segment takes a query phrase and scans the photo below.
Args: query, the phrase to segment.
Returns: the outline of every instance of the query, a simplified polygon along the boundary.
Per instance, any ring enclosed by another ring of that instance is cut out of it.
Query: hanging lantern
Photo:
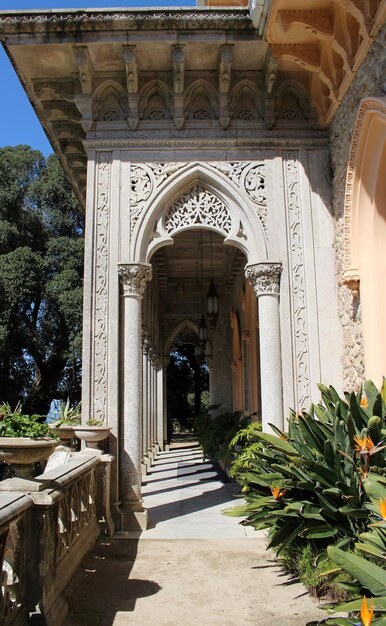
[[[213,279],[212,277],[211,279],[207,295],[207,309],[208,319],[210,327],[214,330],[216,326],[219,312],[219,300],[218,296]]]

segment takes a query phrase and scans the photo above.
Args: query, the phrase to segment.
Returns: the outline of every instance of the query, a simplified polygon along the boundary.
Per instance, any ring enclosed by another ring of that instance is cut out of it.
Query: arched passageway
[[[221,161],[131,162],[128,153],[122,151],[120,161],[105,153],[98,154],[96,163],[95,212],[89,214],[89,231],[92,235],[86,256],[96,279],[88,282],[85,302],[85,321],[89,320],[90,330],[84,341],[86,366],[83,403],[85,414],[108,415],[112,428],[111,449],[117,460],[113,470],[113,499],[117,504],[116,524],[121,529],[146,526],[146,515],[141,500],[141,474],[151,466],[160,448],[164,448],[167,437],[167,364],[173,341],[185,328],[200,335],[200,321],[206,310],[206,294],[212,278],[219,296],[219,315],[214,332],[207,322],[208,336],[205,352],[209,370],[210,404],[221,404],[222,409],[261,414],[264,431],[269,431],[271,424],[283,427],[283,406],[306,407],[321,378],[321,368],[331,370],[331,346],[325,341],[321,352],[319,325],[325,321],[316,315],[320,295],[324,303],[333,286],[317,279],[322,271],[312,244],[315,231],[321,233],[319,243],[331,262],[330,240],[332,233],[319,204],[311,211],[314,196],[310,193],[313,171],[304,153],[289,150],[278,160],[268,151],[256,161]],[[336,325],[329,315],[325,325]]]

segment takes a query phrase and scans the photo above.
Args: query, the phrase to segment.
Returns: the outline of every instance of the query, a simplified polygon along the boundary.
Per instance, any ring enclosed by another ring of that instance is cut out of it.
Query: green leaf
[[[349,506],[346,506],[339,508],[339,512],[348,517],[358,518],[362,519],[366,519],[368,517],[369,513],[367,509],[363,508],[362,509],[347,507]]]
[[[337,534],[338,530],[335,528],[329,528],[325,525],[318,525],[320,526],[315,526],[303,532],[303,536],[309,539],[321,539],[328,538],[332,537]]]
[[[257,433],[257,438],[262,441],[269,444],[278,450],[282,451],[291,455],[298,456],[299,454],[297,450],[286,440],[271,434],[265,433]]]
[[[329,546],[326,551],[333,562],[343,569],[347,571],[354,577],[366,588],[373,594],[380,597],[384,593],[386,586],[386,571],[377,565],[363,558],[340,549],[334,546]]]
[[[370,474],[365,480],[363,484],[366,494],[375,499],[386,498],[386,480],[384,485],[382,478],[374,475]]]
[[[362,598],[348,602],[328,604],[329,605],[322,605],[321,608],[332,608],[337,611],[347,612],[356,611],[360,611],[363,599]],[[379,597],[373,597],[374,607],[374,611],[382,611],[386,610],[386,596]]]
[[[379,547],[369,544],[360,543],[356,543],[355,546],[357,550],[363,553],[367,556],[369,556],[382,561],[386,562],[386,555],[385,546],[383,549]]]

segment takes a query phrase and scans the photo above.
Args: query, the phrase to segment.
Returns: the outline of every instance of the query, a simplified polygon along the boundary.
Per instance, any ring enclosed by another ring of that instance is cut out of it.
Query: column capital
[[[245,275],[254,289],[256,297],[267,295],[279,296],[280,290],[280,278],[282,270],[282,263],[262,262],[262,263],[247,265],[245,269]]]
[[[157,350],[153,347],[152,347],[149,352],[149,357],[151,362],[153,366],[157,366],[158,364],[159,358],[159,354]]]
[[[147,284],[152,278],[152,269],[150,264],[142,263],[120,263],[118,266],[119,279],[123,289],[123,297],[131,296],[142,297],[144,293]]]

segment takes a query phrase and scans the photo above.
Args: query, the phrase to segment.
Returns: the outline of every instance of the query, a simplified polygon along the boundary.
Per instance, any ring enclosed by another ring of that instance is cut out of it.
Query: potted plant
[[[22,409],[20,403],[13,411],[8,403],[4,403],[0,405],[0,461],[13,466],[17,477],[30,478],[33,476],[34,464],[48,458],[51,454],[58,443],[53,436],[52,431],[46,422],[42,422],[41,415],[29,415],[22,413]]]
[[[108,437],[111,430],[111,428],[105,425],[103,421],[91,418],[84,424],[81,423],[81,402],[71,408],[69,398],[66,403],[62,402],[59,406],[59,414],[58,419],[50,426],[57,437],[59,437],[61,444],[67,447],[71,444],[71,440],[75,437],[85,442],[85,447],[94,450],[98,450],[98,443]]]
[[[75,427],[75,434],[80,440],[85,442],[85,446],[93,451],[98,450],[98,442],[105,440],[109,435],[112,428],[103,423],[103,421],[91,418],[86,423]]]
[[[59,439],[61,444],[66,447],[69,447],[75,435],[75,427],[81,423],[81,405],[80,401],[75,407],[70,406],[70,401],[68,397],[66,404],[62,400],[59,405],[59,410],[58,419],[51,424],[51,428],[53,432]]]

